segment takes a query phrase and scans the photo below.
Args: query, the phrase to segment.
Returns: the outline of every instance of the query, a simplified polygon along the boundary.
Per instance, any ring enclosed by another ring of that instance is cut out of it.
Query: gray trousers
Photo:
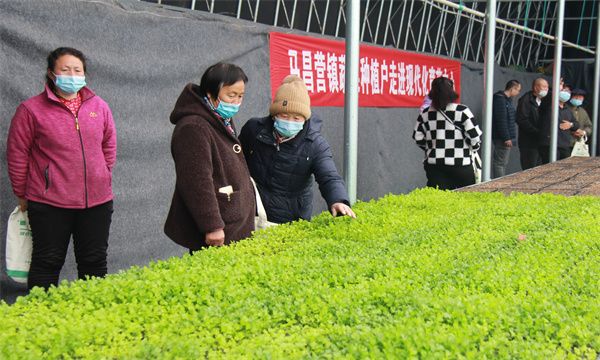
[[[492,164],[493,178],[503,177],[505,174],[506,167],[509,161],[511,147],[504,146],[504,141],[494,139],[493,142],[494,147],[493,154]]]

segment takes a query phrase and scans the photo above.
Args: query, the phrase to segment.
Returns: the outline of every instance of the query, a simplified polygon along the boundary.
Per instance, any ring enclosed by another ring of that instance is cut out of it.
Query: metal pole
[[[554,7],[554,12],[552,16],[548,33],[552,32],[552,31],[554,27],[555,20],[557,16],[558,3],[556,3]],[[545,47],[544,52],[544,58],[547,58],[547,54],[550,43],[548,41],[548,45]],[[554,37],[551,41],[555,41]]]
[[[379,12],[377,24],[374,38],[372,42],[376,44],[377,42],[379,31],[382,15],[383,11],[384,1],[381,1],[380,10]],[[386,33],[387,31],[387,22],[386,24]],[[390,7],[391,9],[391,5],[390,3]]]
[[[257,22],[259,8],[260,0],[256,0],[256,3],[254,15],[254,22]]]
[[[419,48],[421,40],[421,34],[423,34],[423,27],[425,19],[426,11],[427,13],[427,8],[425,3],[423,3],[422,6],[422,15],[421,19],[419,32],[417,36],[416,47],[416,51],[419,51]]]
[[[531,59],[531,55],[533,47],[532,48],[535,38],[533,35],[530,39],[529,44],[529,49],[527,53],[527,59],[525,63],[525,67],[526,69],[529,64]],[[539,11],[541,7],[541,4],[538,4],[536,12],[536,19],[535,19],[533,28],[536,29],[537,27],[538,20],[537,19],[539,15]]]
[[[280,2],[282,0],[277,0],[276,7],[274,22],[273,26],[277,26],[279,14]]]
[[[509,64],[512,64],[513,62],[512,58],[514,54],[515,45],[515,41],[517,34],[516,32],[513,32],[512,37],[509,54],[508,61]],[[520,2],[517,6],[517,14],[516,19],[519,19],[520,17],[520,11],[522,6]]]
[[[480,33],[476,56],[475,58],[475,62],[479,62],[479,56],[481,53],[482,57],[482,61],[485,62],[485,49],[484,34],[487,36],[485,33],[486,27],[485,29],[485,25],[483,20],[480,29]],[[498,19],[499,11],[497,11],[496,14],[496,19]],[[497,58],[499,54],[495,54],[495,58]],[[500,49],[500,51],[502,49],[502,45],[501,44]],[[499,9],[501,5],[498,5]],[[500,61],[496,61],[497,64]],[[496,30],[497,32],[498,28],[498,26]],[[501,55],[501,51],[499,52]]]
[[[497,55],[497,62],[500,64],[502,60],[502,56],[504,55],[504,48],[505,38],[508,30],[505,26],[502,31],[502,36],[499,48],[499,51]],[[511,3],[508,3],[508,6],[507,15],[510,14]],[[502,6],[502,4],[499,4],[498,9],[498,12]],[[478,60],[479,54],[479,50],[478,53],[475,59]],[[497,16],[499,16],[499,12],[498,13],[497,11]]]
[[[454,29],[449,55],[450,57],[454,57],[455,49],[457,45],[458,37],[458,32],[460,25],[462,8],[459,8],[459,10],[456,14],[455,18]]]
[[[558,120],[559,112],[559,92],[561,72],[562,52],[562,44],[564,21],[564,10],[565,0],[558,0],[557,7],[558,5],[558,17],[556,21],[556,35],[554,56],[553,79],[552,104],[551,119],[550,158],[550,162],[556,161],[557,157]]]
[[[475,59],[476,62],[479,62],[479,55],[481,52],[482,44],[483,46],[484,54],[482,55],[484,63],[485,61],[485,45],[483,41],[483,37],[485,32],[483,26],[484,25],[482,22],[482,27],[480,30],[479,44],[477,53]]]
[[[335,37],[338,37],[339,31],[339,27],[341,20],[343,12],[343,1],[345,0],[341,0],[340,4],[339,5],[338,17],[337,20]]]
[[[358,126],[357,122],[358,116],[358,89],[359,67],[359,38],[360,16],[360,0],[349,0],[347,11],[346,36],[345,91],[345,109],[344,107],[345,133],[344,178],[348,191],[349,199],[351,204],[356,203],[357,189],[357,160]]]
[[[599,111],[600,85],[600,5],[598,8],[598,14],[596,30],[597,30],[596,36],[595,59],[594,93],[593,94],[593,107],[592,120],[593,124],[591,138],[592,149],[591,154],[592,156],[596,156],[598,142],[598,119],[600,114]]]
[[[468,61],[469,47],[471,44],[471,40],[473,28],[473,24],[475,20],[475,16],[469,16],[468,18],[468,22],[466,38],[465,45],[463,53],[463,58]],[[475,2],[474,6],[477,6],[477,2]]]
[[[393,5],[393,0],[391,0],[390,3],[388,11],[388,13],[385,31],[384,33],[384,37],[382,45],[385,46],[386,46],[388,30],[388,26],[390,29],[390,30],[394,30],[393,29],[390,22]],[[393,33],[392,36],[393,38]]]
[[[325,11],[323,25],[322,30],[322,34],[323,36],[326,29],[326,26],[328,14],[330,2],[330,0],[327,0],[326,7]]]
[[[482,181],[486,181],[490,180],[492,152],[491,139],[492,141],[492,112],[493,90],[495,47],[496,11],[496,0],[488,0],[487,4],[486,19],[486,25],[487,31],[485,52],[484,95],[484,104],[483,113],[484,117],[483,132],[484,138],[483,140]]]
[[[541,27],[541,30],[544,34],[546,31],[546,13],[548,9],[547,4],[547,0],[544,0],[543,6],[541,3],[540,7],[544,6],[542,11],[544,15],[543,15]],[[540,37],[537,48],[535,56],[535,63],[539,62],[540,54],[540,52],[542,48],[542,46],[546,46],[544,47],[547,48],[547,46],[544,42],[542,37]]]
[[[396,48],[399,48],[401,32],[403,27],[404,17],[405,12],[406,8],[407,1],[404,1],[403,6],[403,8],[401,14],[401,18],[400,25],[398,30],[398,34],[397,41],[395,45]]]
[[[290,29],[293,29],[295,18],[296,11],[297,5],[297,0],[294,0],[294,5],[292,12],[292,17]],[[284,5],[285,7],[285,2]]]
[[[425,35],[423,39],[423,44],[422,51],[425,52],[425,48],[427,41],[428,40],[429,40],[430,50],[430,52],[433,52],[433,47],[431,39],[430,35],[429,37],[430,31],[430,23],[433,10],[433,7],[429,6],[429,14],[427,20],[427,22],[425,28]],[[418,48],[417,46],[417,50],[418,52]]]
[[[314,0],[311,0],[309,7],[309,11],[307,23],[306,32],[309,32],[310,28],[310,26],[312,18],[312,13],[314,2]]]
[[[521,61],[522,51],[523,45],[525,40],[525,36],[522,36],[520,40],[520,44],[518,52],[517,61],[516,60],[517,67]],[[524,25],[526,25],[526,21],[528,20],[529,11],[531,2],[528,2],[525,6],[525,14],[526,16],[524,21]]]
[[[436,39],[433,51],[434,54],[439,54],[439,49],[441,48],[442,42],[439,40],[444,37],[441,31],[443,27],[445,30],[445,24],[447,12],[443,11],[441,11],[439,20],[438,29],[437,33],[440,35],[436,37]]]
[[[407,48],[407,46],[409,35],[412,32],[411,27],[411,22],[413,9],[414,1],[410,1],[411,7],[410,5],[409,15],[407,21],[407,28],[405,41],[403,49],[406,50]],[[414,40],[414,35],[413,38]]]
[[[364,34],[366,27],[368,19],[369,14],[369,10],[370,0],[367,0],[366,4],[364,17],[363,19],[362,30],[360,36],[360,41],[364,41]],[[350,15],[346,15],[349,17],[350,17]],[[347,22],[349,21],[348,19]]]

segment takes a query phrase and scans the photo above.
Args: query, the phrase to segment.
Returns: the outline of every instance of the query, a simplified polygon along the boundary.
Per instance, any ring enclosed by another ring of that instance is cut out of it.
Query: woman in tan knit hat
[[[320,133],[322,120],[311,114],[310,99],[307,89],[302,79],[294,75],[289,75],[282,82],[269,109],[271,115],[261,118],[250,119],[244,126],[239,137],[250,172],[255,181],[267,214],[268,222],[283,223],[301,219],[310,220],[312,213],[312,175],[318,183],[321,194],[326,201],[333,216],[345,215],[356,217],[350,206],[344,183],[335,166],[329,144]]]

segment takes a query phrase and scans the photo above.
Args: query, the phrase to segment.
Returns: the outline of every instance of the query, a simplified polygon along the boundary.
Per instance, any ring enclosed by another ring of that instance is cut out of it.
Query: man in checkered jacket
[[[472,152],[476,152],[480,148],[482,131],[473,121],[474,116],[466,105],[454,103],[458,96],[453,87],[453,82],[449,79],[441,77],[433,80],[430,96],[432,100],[431,106],[425,108],[418,118],[414,128],[413,137],[419,147],[425,151],[424,165],[428,181],[427,186],[443,189],[453,189],[474,184],[475,178],[472,156]]]

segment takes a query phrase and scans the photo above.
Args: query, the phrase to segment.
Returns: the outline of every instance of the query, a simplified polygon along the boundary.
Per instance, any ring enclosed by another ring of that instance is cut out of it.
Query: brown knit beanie
[[[270,114],[274,116],[280,113],[295,113],[304,116],[307,121],[311,117],[310,98],[308,92],[303,80],[299,77],[295,75],[288,75],[279,87],[276,92],[274,100],[270,107]]]

